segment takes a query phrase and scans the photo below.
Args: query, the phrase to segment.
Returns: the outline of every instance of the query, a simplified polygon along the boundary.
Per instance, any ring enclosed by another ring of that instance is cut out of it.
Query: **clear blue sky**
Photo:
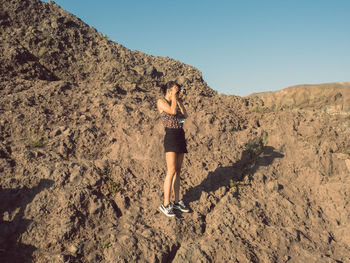
[[[106,0],[102,1],[92,0],[56,0],[55,2],[113,40],[133,50],[138,50],[153,55],[173,58],[196,67],[203,73],[203,77],[210,87],[221,93],[244,96],[254,92],[277,90],[293,85],[342,81],[350,81],[350,0],[221,0],[146,0]]]

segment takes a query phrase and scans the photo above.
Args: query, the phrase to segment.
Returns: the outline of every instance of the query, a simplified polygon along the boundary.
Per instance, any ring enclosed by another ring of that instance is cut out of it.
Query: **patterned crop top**
[[[183,116],[181,112],[177,111],[177,114],[175,115],[170,114],[163,111],[160,115],[164,126],[164,128],[181,129],[183,128]],[[182,123],[181,121],[182,118]]]

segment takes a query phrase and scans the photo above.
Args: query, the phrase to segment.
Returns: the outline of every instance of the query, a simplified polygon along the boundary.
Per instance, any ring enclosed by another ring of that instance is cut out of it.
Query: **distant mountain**
[[[338,82],[334,83],[330,83],[309,85],[297,85],[279,91],[271,92],[254,93],[248,96],[249,98],[257,97],[262,99],[264,103],[264,106],[277,109],[285,107],[290,108],[313,108],[322,109],[329,113],[342,112],[350,112],[350,82]]]

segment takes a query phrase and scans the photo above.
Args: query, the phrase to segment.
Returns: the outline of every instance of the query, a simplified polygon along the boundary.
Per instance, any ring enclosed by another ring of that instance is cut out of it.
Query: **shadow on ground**
[[[32,255],[36,248],[34,246],[21,243],[20,238],[21,234],[25,232],[31,221],[27,219],[23,218],[26,207],[34,198],[37,194],[53,185],[54,181],[45,179],[42,179],[37,186],[30,188],[25,187],[10,189],[12,188],[4,189],[0,188],[0,262],[5,263],[9,262],[13,263],[22,262],[20,263],[28,262],[32,262]]]
[[[231,166],[223,167],[218,167],[214,172],[209,172],[208,176],[199,185],[192,188],[188,190],[185,194],[183,198],[187,203],[193,202],[199,199],[203,191],[208,192],[214,192],[221,187],[225,187],[229,188],[231,178],[234,182],[238,182],[243,180],[245,176],[255,173],[259,167],[271,165],[275,158],[283,158],[284,155],[276,151],[274,147],[270,146],[264,146],[260,155],[258,156],[253,156],[251,151],[247,150],[243,151],[242,155],[240,160],[239,160]]]

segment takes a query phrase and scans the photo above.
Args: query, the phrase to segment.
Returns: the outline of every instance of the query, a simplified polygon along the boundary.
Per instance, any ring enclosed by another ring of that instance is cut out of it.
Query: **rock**
[[[209,263],[210,261],[207,257],[207,256],[199,247],[199,246],[192,243],[184,243],[176,252],[175,257],[173,261],[171,262],[192,262],[194,261],[204,263]]]
[[[83,178],[83,184],[91,187],[96,186],[97,183],[101,181],[101,177],[96,170],[92,169],[85,172]]]
[[[56,129],[52,132],[53,136],[58,136],[62,134],[62,130],[59,128]]]
[[[103,159],[101,160],[95,160],[94,163],[96,167],[102,171],[106,171],[104,170],[108,169],[109,165],[109,163],[107,159]]]
[[[59,237],[63,238],[67,238],[71,233],[73,229],[74,225],[72,219],[69,217],[62,217],[60,221],[60,226],[59,230],[61,230],[57,233],[59,233]]]
[[[271,181],[267,183],[266,186],[266,190],[270,191],[270,192],[279,190],[280,189],[279,185],[277,181]]]
[[[70,253],[75,255],[78,251],[78,247],[75,245],[71,245],[68,249],[68,250]]]
[[[99,212],[103,207],[103,205],[102,201],[95,196],[93,196],[91,200],[90,198],[89,213],[91,214],[95,214]]]
[[[346,165],[349,172],[350,172],[350,159],[346,159],[345,162]]]
[[[57,22],[56,21],[52,21],[51,23],[51,27],[55,29],[57,29],[59,27]]]
[[[147,75],[152,76],[150,77],[154,78],[156,77],[158,73],[155,67],[154,66],[150,66],[146,68],[145,73]]]
[[[143,231],[142,234],[144,237],[149,238],[153,235],[152,231],[149,229],[147,229]]]

